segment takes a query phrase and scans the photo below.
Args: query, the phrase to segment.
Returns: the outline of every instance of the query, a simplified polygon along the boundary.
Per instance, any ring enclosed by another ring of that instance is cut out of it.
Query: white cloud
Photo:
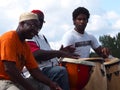
[[[119,12],[116,11],[115,6],[110,6],[115,4],[112,3],[111,5],[109,0],[27,0],[29,1],[21,0],[0,0],[0,14],[1,12],[0,22],[1,26],[0,27],[0,34],[1,34],[7,30],[12,29],[16,29],[18,21],[19,16],[22,12],[34,10],[32,9],[38,9],[42,10],[45,14],[45,20],[46,22],[43,27],[41,32],[45,34],[49,41],[55,42],[57,43],[55,47],[59,47],[59,44],[62,37],[65,32],[71,29],[73,29],[72,14],[73,10],[79,6],[83,6],[89,9],[91,16],[88,25],[86,29],[90,32],[96,34],[94,33],[98,33],[96,35],[97,37],[102,34],[110,34],[112,35],[117,33],[120,28],[120,16]],[[105,9],[110,7],[112,7],[112,10],[107,11],[107,9]],[[104,2],[108,2],[106,6],[103,6],[103,2],[105,4]],[[57,42],[55,41],[59,41]],[[54,43],[53,45],[55,45]]]
[[[119,16],[116,12],[112,11],[110,11],[106,13],[106,18],[114,20],[115,18],[115,20],[119,18],[120,18],[120,14]]]
[[[101,15],[92,15],[90,21],[89,21],[87,29],[91,31],[98,31],[103,29],[108,28],[109,24],[109,20],[108,20],[103,16],[105,15],[99,16]]]
[[[109,11],[111,12],[108,12],[106,16],[107,18],[108,20],[109,18],[109,22],[110,20],[112,24],[111,28],[115,31],[117,30],[117,33],[119,29],[120,31],[120,14],[117,13],[113,11]]]
[[[120,30],[120,19],[116,21],[113,26],[114,29]]]

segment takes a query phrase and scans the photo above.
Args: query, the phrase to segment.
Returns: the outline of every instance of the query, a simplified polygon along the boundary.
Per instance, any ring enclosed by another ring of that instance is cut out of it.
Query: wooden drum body
[[[110,60],[108,60],[108,61],[104,63],[106,69],[107,79],[107,84],[108,90],[120,90],[120,60],[118,58],[114,58]]]
[[[107,79],[106,74],[105,67],[103,63],[104,63],[104,59],[102,58],[91,58],[87,60],[95,63],[95,68],[94,66],[93,71],[91,75],[90,79],[88,83],[83,90],[107,90]]]
[[[66,68],[68,72],[69,79],[70,85],[70,90],[82,90],[87,83],[88,83],[90,76],[92,67],[94,66],[94,63],[87,61],[85,61],[77,59],[64,58],[61,62],[61,65],[66,67]]]

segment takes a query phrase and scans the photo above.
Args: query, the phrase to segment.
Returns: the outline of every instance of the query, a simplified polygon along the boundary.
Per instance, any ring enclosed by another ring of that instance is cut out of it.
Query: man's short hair
[[[83,7],[79,7],[77,8],[73,11],[72,16],[73,20],[75,20],[78,15],[80,14],[84,14],[88,17],[86,18],[89,19],[90,15],[89,11],[85,8]]]

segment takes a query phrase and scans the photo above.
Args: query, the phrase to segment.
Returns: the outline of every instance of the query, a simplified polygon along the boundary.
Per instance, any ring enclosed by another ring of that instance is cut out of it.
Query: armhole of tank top
[[[45,36],[43,34],[43,37],[48,45],[50,46]]]

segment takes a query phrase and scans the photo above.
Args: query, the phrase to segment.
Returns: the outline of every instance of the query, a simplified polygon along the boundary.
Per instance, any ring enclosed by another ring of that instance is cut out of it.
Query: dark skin
[[[36,88],[32,87],[32,86],[27,80],[22,77],[21,72],[17,69],[16,64],[15,62],[11,62],[11,61],[4,60],[4,64],[6,73],[8,74],[13,82],[18,83],[23,86],[26,90],[37,90]],[[38,27],[39,29],[38,22],[39,24],[38,20],[30,20],[20,23],[19,24],[19,25],[17,29],[17,33],[19,37],[20,41],[24,43],[25,41],[25,39],[32,39],[33,37],[34,36],[38,34]],[[30,69],[29,71],[32,76],[33,77],[39,81],[49,86],[51,90],[63,90],[58,86],[60,85],[58,85],[54,82],[53,82],[48,78],[42,74],[41,70],[38,68],[34,68],[36,69]]]
[[[38,27],[39,23],[36,23],[36,22],[32,20],[29,20],[21,23],[20,24],[17,29],[18,36],[19,36],[21,41],[25,41],[25,39],[32,39],[33,37],[34,36],[38,34]]]
[[[65,47],[61,46],[60,50],[42,50],[42,49],[34,51],[33,54],[37,61],[40,62],[41,60],[45,61],[43,60],[48,60],[56,57],[60,58],[58,57],[65,57],[77,59],[79,58],[79,55],[75,54],[73,54],[73,53],[75,49],[74,47],[70,46]],[[37,14],[39,18],[40,23],[39,24],[39,33],[43,25],[44,21],[44,16],[41,14]]]
[[[80,14],[73,20],[74,26],[75,24],[75,29],[78,33],[83,34],[84,34],[86,26],[87,26],[88,20],[87,16],[84,14]],[[104,58],[108,58],[108,57],[110,53],[109,49],[108,48],[99,46],[97,49],[94,49],[95,52],[100,56]]]
[[[72,53],[74,50],[75,49],[71,47],[73,46],[68,46],[64,48],[62,48],[59,50],[45,50],[39,49],[41,50],[35,50],[37,51],[33,52],[33,54],[37,61],[40,62],[42,59],[42,61],[46,61],[53,58],[58,57],[58,58],[61,57],[65,57],[77,59],[79,58],[78,55],[70,53],[68,50],[69,47]]]
[[[85,14],[81,14],[77,16],[75,20],[72,21],[74,21],[75,29],[76,31],[82,34],[84,34],[84,32],[88,22],[87,16]]]

